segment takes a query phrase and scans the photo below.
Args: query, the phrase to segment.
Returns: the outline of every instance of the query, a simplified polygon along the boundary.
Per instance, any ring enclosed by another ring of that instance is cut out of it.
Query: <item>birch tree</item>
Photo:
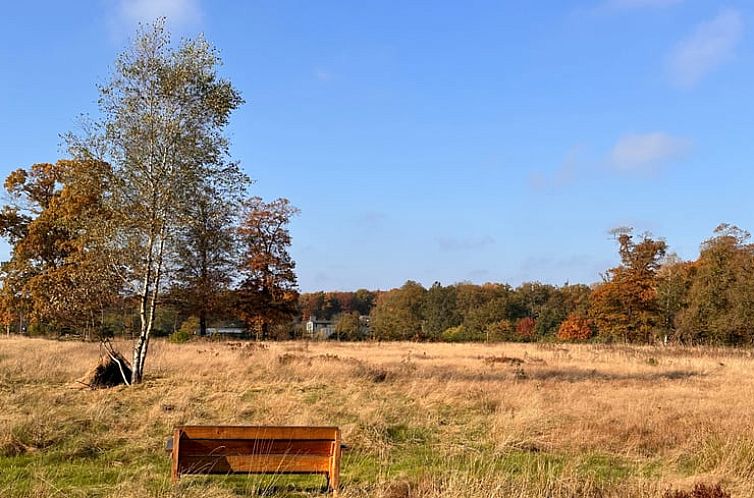
[[[92,123],[83,137],[70,137],[71,150],[78,156],[102,158],[112,165],[113,175],[111,203],[116,217],[110,243],[126,250],[117,253],[132,255],[122,279],[131,283],[138,298],[140,329],[133,348],[132,384],[141,383],[161,290],[165,287],[174,248],[173,241],[185,219],[184,215],[195,197],[205,191],[205,186],[221,183],[220,179],[227,176],[242,176],[236,164],[229,161],[227,139],[224,133],[230,115],[243,101],[230,82],[218,76],[219,54],[203,37],[184,41],[177,47],[172,44],[163,19],[140,29],[132,46],[117,58],[110,79],[99,88],[100,119]]]

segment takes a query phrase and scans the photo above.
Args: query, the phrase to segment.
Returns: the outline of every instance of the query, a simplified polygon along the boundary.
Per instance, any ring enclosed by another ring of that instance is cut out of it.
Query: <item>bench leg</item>
[[[179,465],[180,447],[180,443],[182,432],[180,429],[175,429],[173,436],[173,445],[171,457],[171,478],[173,485],[178,481],[180,474]]]
[[[337,494],[339,489],[339,478],[338,474],[333,474],[332,476],[328,476],[329,487],[329,491],[330,491],[335,494]]]
[[[329,486],[331,491],[335,494],[337,494],[340,486],[340,467],[341,449],[340,434],[338,430],[333,446],[332,455],[330,466],[330,471],[328,475],[329,479]]]
[[[328,493],[331,493],[337,496],[339,488],[339,480],[337,475],[328,473],[329,474],[325,474],[326,480],[326,486]]]

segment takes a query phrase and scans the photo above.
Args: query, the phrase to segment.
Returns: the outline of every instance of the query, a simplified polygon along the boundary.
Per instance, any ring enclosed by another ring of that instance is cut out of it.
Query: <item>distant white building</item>
[[[315,317],[310,317],[306,324],[306,330],[310,338],[320,338],[327,339],[335,334],[335,323],[330,320],[319,320]]]
[[[246,333],[246,329],[238,327],[222,327],[218,328],[207,328],[207,336],[241,336]]]
[[[328,339],[336,334],[336,321],[330,320],[318,319],[315,317],[311,317],[306,323],[306,330],[309,337],[313,339]],[[370,317],[367,315],[361,315],[359,318],[359,336],[362,338],[369,337]]]

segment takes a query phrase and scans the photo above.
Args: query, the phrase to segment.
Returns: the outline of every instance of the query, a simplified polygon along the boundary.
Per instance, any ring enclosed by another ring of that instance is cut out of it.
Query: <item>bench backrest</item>
[[[172,473],[174,481],[182,474],[209,474],[254,473],[280,474],[311,473],[327,475],[330,489],[338,489],[341,449],[340,430],[336,427],[239,426],[181,426],[174,429],[172,452]]]

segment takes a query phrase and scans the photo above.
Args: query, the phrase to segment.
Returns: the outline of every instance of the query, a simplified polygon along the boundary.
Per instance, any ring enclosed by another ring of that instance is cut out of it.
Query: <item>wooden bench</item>
[[[328,491],[338,490],[341,453],[340,429],[336,427],[247,426],[177,426],[167,448],[172,453],[172,478],[175,483],[182,474],[225,474],[238,473],[279,474],[322,474],[326,476]]]

